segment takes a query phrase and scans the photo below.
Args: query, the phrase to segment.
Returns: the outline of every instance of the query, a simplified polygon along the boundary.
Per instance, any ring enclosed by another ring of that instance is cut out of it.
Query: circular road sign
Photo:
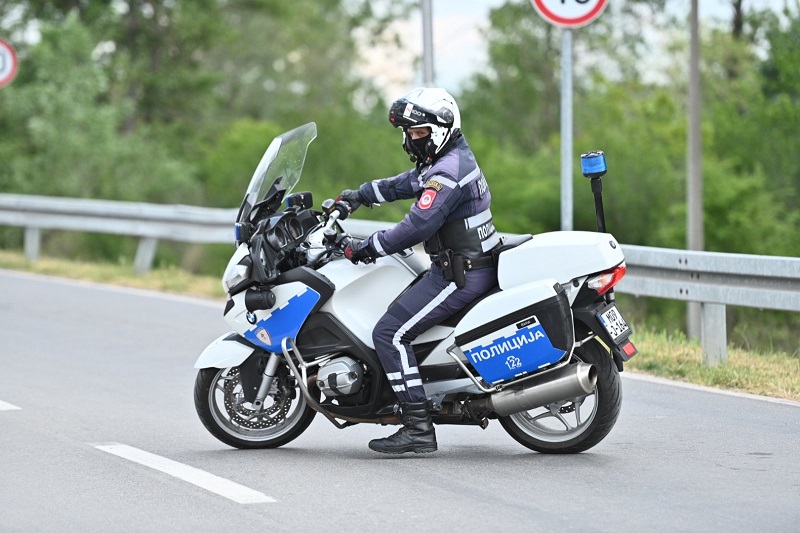
[[[607,4],[607,0],[530,0],[537,11],[544,19],[552,24],[565,28],[575,28],[587,25],[598,17],[605,8]]]
[[[0,39],[0,87],[3,87],[11,83],[17,74],[18,66],[18,62],[16,52],[12,45],[8,42],[1,38]]]

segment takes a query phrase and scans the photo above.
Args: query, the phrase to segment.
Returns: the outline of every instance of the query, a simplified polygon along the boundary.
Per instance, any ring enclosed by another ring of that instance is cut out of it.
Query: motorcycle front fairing
[[[238,366],[254,353],[256,349],[254,346],[244,340],[242,336],[235,332],[229,332],[222,335],[216,339],[204,349],[194,366],[195,369],[216,368],[225,368]]]
[[[280,352],[279,344],[285,334],[294,338],[310,311],[320,298],[319,292],[297,285],[279,290],[281,300],[276,299],[275,309],[249,312],[245,300],[247,287],[253,286],[258,269],[269,270],[263,250],[256,250],[249,241],[258,222],[279,211],[283,199],[299,182],[309,145],[317,136],[316,124],[312,122],[296,128],[273,139],[263,155],[250,181],[238,213],[235,226],[235,240],[237,248],[229,261],[222,279],[223,289],[230,295],[226,307],[226,315],[235,310],[228,321],[236,334],[225,334],[211,343],[203,352],[195,364],[195,368],[222,368],[238,366],[258,348]]]
[[[245,302],[246,293],[240,293],[231,297],[234,305],[229,305],[230,311],[225,314],[226,321],[234,327],[235,331],[254,344],[259,346],[270,352],[280,352],[283,339],[287,337],[294,340],[306,319],[320,298],[320,294],[305,284],[297,282],[274,286],[272,290],[276,297],[276,305],[271,309],[248,311]]]
[[[308,317],[321,298],[320,293],[302,282],[293,282],[276,286],[272,289],[276,297],[276,304],[272,309],[248,311],[245,301],[246,292],[241,292],[229,298],[225,311],[225,320],[235,331],[221,336],[210,344],[202,353],[195,364],[195,368],[223,368],[239,366],[258,349],[270,352],[281,352],[281,341],[287,337],[294,340]]]

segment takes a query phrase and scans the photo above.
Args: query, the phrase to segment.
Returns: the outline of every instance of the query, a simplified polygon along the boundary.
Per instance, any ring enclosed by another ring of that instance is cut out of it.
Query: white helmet
[[[460,135],[461,122],[459,110],[454,98],[444,88],[416,88],[392,103],[389,110],[389,122],[404,131],[404,149],[411,157],[412,161],[423,159],[420,163],[431,161],[441,156]],[[431,129],[430,140],[422,154],[417,153],[410,141],[407,129],[426,127]]]

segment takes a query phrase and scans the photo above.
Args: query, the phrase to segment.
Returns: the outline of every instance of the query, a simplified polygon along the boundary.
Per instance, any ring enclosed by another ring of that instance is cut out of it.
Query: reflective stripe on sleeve
[[[455,181],[451,180],[450,179],[443,176],[436,176],[435,180],[444,186],[445,186],[452,189],[456,187],[458,185]]]
[[[377,232],[370,237],[372,245],[376,252],[380,256],[385,256],[387,255],[381,244],[380,239]]]
[[[476,167],[473,171],[468,174],[461,180],[458,183],[459,186],[463,186],[472,181],[481,175],[481,171],[479,167]]]
[[[372,182],[372,188],[378,202],[379,203],[386,203],[385,199],[382,195],[380,191],[378,185],[378,180]]]

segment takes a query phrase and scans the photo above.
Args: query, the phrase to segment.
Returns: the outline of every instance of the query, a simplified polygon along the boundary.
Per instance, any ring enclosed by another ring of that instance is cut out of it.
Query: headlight
[[[250,266],[240,264],[226,270],[223,281],[227,290],[230,291],[243,282],[249,279],[250,271]]]
[[[247,245],[242,245],[227,266],[222,279],[224,286],[228,293],[233,293],[250,280],[252,266],[252,262],[249,255],[244,255],[247,251]]]

